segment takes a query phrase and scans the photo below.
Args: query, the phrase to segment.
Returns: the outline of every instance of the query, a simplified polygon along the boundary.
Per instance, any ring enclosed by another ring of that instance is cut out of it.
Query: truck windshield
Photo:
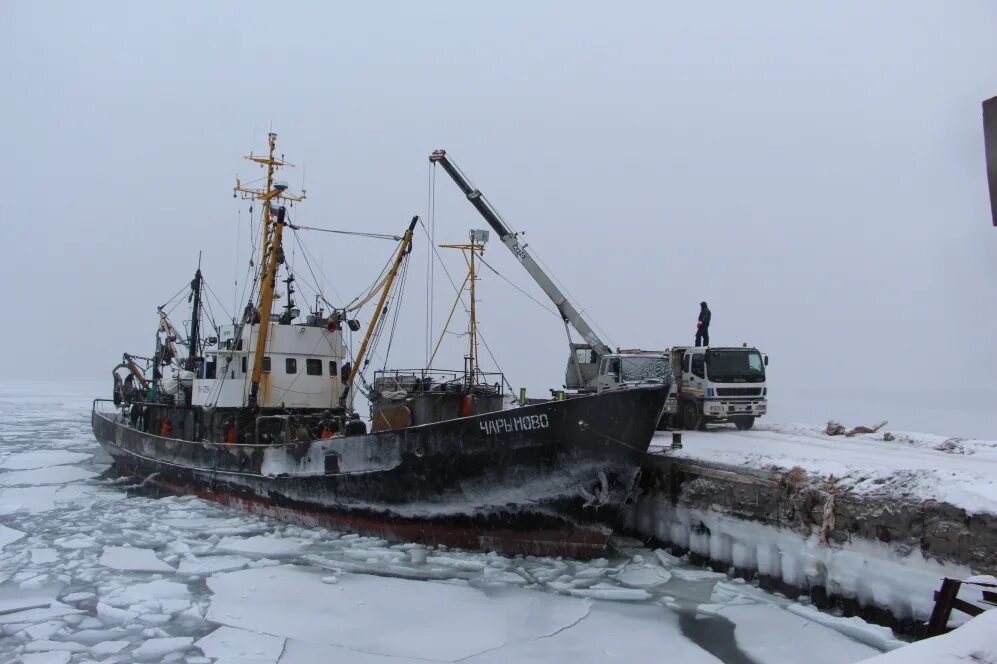
[[[662,357],[647,356],[641,357],[621,357],[622,375],[620,379],[624,382],[664,382],[669,373],[666,359]]]
[[[711,350],[706,352],[706,364],[708,377],[711,381],[724,382],[765,382],[764,364],[761,354],[755,350],[729,349],[731,350]]]

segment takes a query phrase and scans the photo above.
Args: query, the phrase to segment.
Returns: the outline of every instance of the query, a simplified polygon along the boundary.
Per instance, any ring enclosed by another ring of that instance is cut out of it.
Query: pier
[[[758,582],[761,587],[793,597],[808,595],[819,608],[834,608],[915,636],[922,633],[934,606],[935,594],[944,578],[980,578],[997,572],[997,513],[991,500],[995,444],[919,434],[900,434],[884,441],[882,433],[845,438],[827,435],[817,429],[774,427],[754,432],[715,431],[682,433],[682,448],[673,448],[671,434],[659,434],[642,467],[637,498],[624,513],[621,529],[714,569]],[[965,588],[960,598],[978,604],[980,592]]]

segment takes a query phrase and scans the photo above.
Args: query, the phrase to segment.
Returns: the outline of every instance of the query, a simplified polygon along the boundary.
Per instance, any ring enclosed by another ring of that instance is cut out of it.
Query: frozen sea
[[[132,479],[115,477],[89,428],[90,399],[107,386],[76,383],[0,383],[0,663],[134,662],[247,663],[351,662],[377,664],[420,662],[685,662],[848,664],[900,646],[887,629],[817,612],[802,601],[793,601],[636,544],[613,558],[584,562],[420,547],[325,530],[301,528],[234,511],[192,497],[154,496]]]

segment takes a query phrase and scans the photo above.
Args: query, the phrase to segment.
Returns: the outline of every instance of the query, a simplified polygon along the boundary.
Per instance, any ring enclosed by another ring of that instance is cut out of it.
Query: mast
[[[346,389],[352,386],[354,380],[362,365],[362,361],[374,332],[380,320],[386,313],[384,305],[398,271],[404,259],[411,251],[413,230],[420,217],[414,216],[402,239],[398,252],[387,276],[373,316],[345,384]]]
[[[189,371],[195,371],[198,357],[199,335],[199,325],[201,301],[201,294],[202,274],[199,266],[191,283],[192,295],[193,299],[192,304],[192,312],[191,325],[189,339],[189,352],[185,367]]]
[[[257,405],[259,386],[262,376],[262,366],[270,327],[276,276],[279,265],[285,261],[282,246],[282,232],[285,225],[286,209],[280,202],[285,200],[293,202],[304,200],[306,196],[304,189],[299,197],[287,193],[287,184],[273,181],[276,169],[292,165],[275,157],[277,135],[271,131],[268,135],[268,157],[250,155],[245,158],[267,168],[266,186],[263,190],[243,187],[238,179],[233,191],[243,194],[243,198],[261,200],[263,205],[260,289],[257,311],[260,326],[257,335],[253,358],[250,392],[247,405],[253,407]],[[256,322],[251,318],[248,322],[251,327]]]
[[[477,256],[483,254],[488,237],[488,231],[480,230],[471,230],[470,235],[470,242],[465,244],[440,244],[441,248],[461,249],[468,267],[468,274],[463,284],[469,284],[470,306],[468,331],[469,347],[465,365],[465,381],[468,387],[477,383],[477,378],[480,374],[478,347],[478,324],[476,312],[476,306]],[[450,321],[463,293],[463,286],[458,292],[452,309],[429,363],[431,365],[449,325]]]
[[[440,164],[482,216],[519,261],[556,307],[564,320],[571,325],[596,352],[600,356],[611,352],[609,346],[603,342],[561,291],[519,242],[516,234],[511,232],[499,216],[486,200],[479,190],[473,188],[457,167],[447,157],[445,150],[435,150],[429,158],[430,162]]]

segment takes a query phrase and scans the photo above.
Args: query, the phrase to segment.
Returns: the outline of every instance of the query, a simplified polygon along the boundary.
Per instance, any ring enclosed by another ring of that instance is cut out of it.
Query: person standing
[[[699,314],[697,325],[697,330],[695,338],[695,346],[709,346],[709,327],[711,319],[711,312],[704,300],[701,304],[701,310]]]

